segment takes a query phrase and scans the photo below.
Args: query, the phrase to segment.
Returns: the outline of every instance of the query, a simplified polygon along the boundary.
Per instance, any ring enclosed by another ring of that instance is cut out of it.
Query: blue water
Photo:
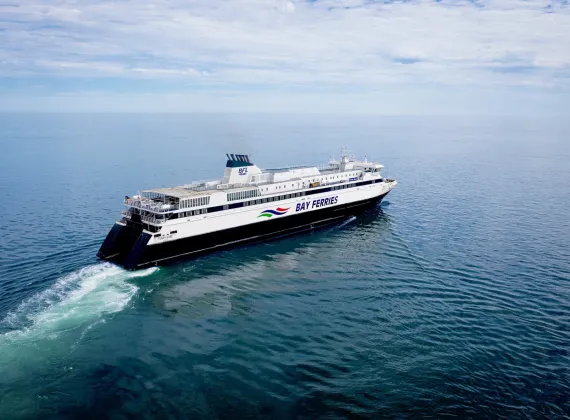
[[[117,418],[445,418],[562,418],[570,416],[570,122],[561,119],[182,115],[115,115],[1,114],[0,125],[0,419]],[[173,266],[130,272],[97,260],[94,255],[120,211],[121,198],[142,188],[175,185],[222,175],[225,153],[248,153],[263,167],[326,162],[343,144],[361,156],[381,161],[399,184],[381,207],[331,228],[263,244],[221,252]]]

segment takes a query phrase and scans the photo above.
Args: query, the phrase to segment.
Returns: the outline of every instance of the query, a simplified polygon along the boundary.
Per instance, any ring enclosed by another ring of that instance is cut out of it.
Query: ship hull
[[[156,265],[164,265],[203,254],[244,244],[264,241],[294,234],[341,222],[348,216],[356,215],[375,206],[384,199],[388,192],[382,195],[341,205],[304,213],[300,213],[285,217],[276,217],[266,221],[244,225],[228,229],[147,246],[151,235],[134,226],[128,226],[117,223],[112,228],[98,253],[98,257],[118,264],[130,270],[138,269]]]

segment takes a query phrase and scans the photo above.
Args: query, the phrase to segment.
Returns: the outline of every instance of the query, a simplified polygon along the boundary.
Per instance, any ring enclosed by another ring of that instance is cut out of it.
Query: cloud
[[[161,80],[169,79],[209,86],[264,86],[270,88],[285,86],[304,86],[308,89],[321,88],[373,88],[386,84],[422,83],[443,85],[568,87],[570,79],[570,5],[565,1],[525,0],[416,0],[409,1],[333,0],[292,1],[282,0],[156,0],[152,2],[92,0],[20,0],[13,4],[0,6],[0,78],[34,77],[43,79],[80,78]]]

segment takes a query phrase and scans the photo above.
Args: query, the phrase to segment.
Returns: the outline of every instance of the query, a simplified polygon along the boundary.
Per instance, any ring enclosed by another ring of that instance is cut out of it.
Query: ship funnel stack
[[[226,154],[227,158],[226,167],[224,172],[224,176],[221,183],[230,185],[235,184],[241,184],[251,182],[253,176],[261,174],[262,172],[258,167],[251,162],[248,155],[238,154]]]

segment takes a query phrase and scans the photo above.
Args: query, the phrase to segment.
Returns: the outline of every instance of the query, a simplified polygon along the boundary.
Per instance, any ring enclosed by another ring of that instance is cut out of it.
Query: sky
[[[516,115],[549,114],[570,115],[570,0],[151,0],[0,0],[0,111],[79,112],[245,112],[404,114],[493,114]]]

